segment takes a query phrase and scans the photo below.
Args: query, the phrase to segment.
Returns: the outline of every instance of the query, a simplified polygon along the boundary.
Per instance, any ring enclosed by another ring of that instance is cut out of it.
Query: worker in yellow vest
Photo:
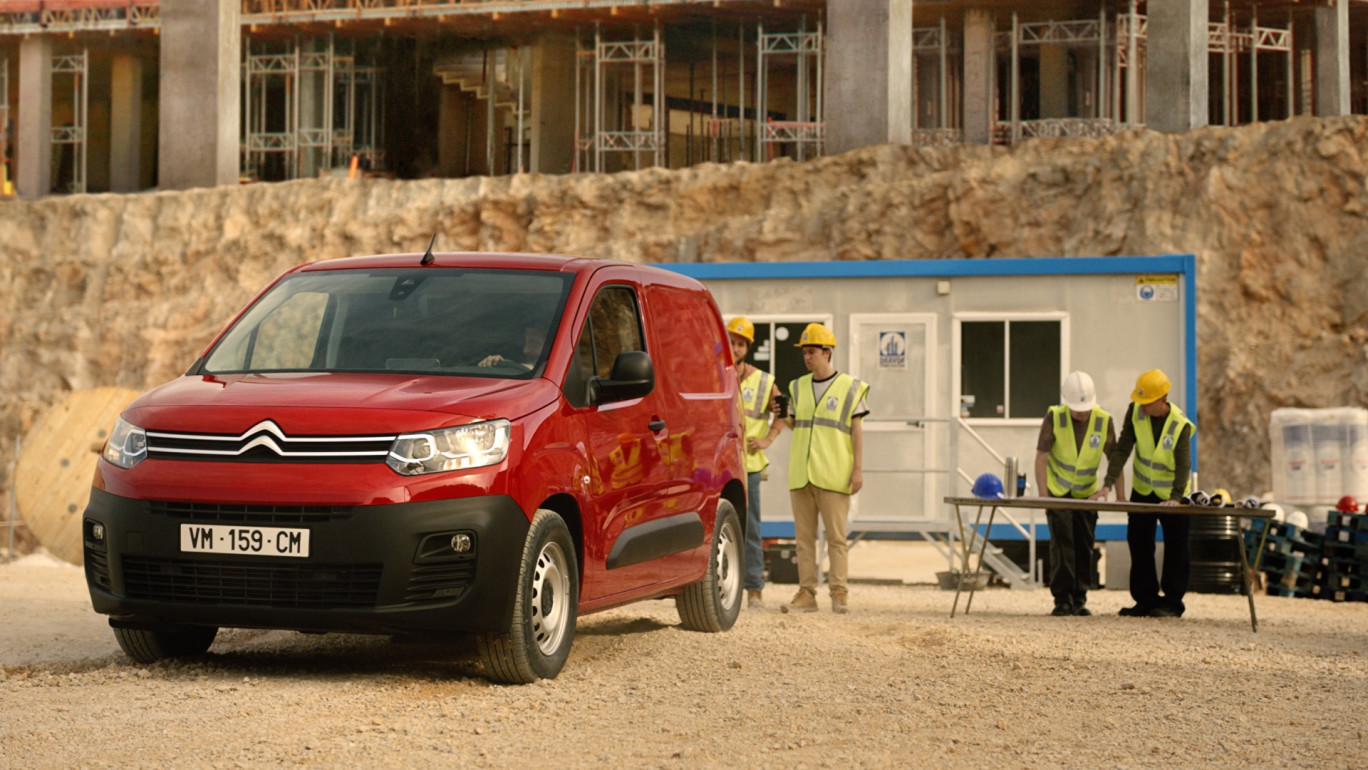
[[[736,316],[726,324],[739,382],[739,392],[742,404],[745,449],[743,460],[747,476],[747,502],[744,556],[744,587],[747,593],[748,608],[763,608],[764,568],[764,554],[761,536],[761,480],[769,462],[764,452],[783,430],[784,423],[773,416],[780,393],[772,375],[745,360],[754,339],[754,324],[746,317]]]
[[[847,522],[851,496],[862,488],[862,420],[867,414],[868,384],[835,370],[831,360],[836,341],[832,332],[820,323],[807,324],[798,343],[809,373],[788,384],[794,413],[784,420],[793,433],[788,475],[795,530],[800,588],[791,601],[780,608],[785,612],[817,612],[816,594],[818,582],[817,536],[819,515],[826,532],[829,564],[828,583],[833,613],[848,612]]]
[[[1101,461],[1115,446],[1116,438],[1111,416],[1098,405],[1093,380],[1086,372],[1074,371],[1066,377],[1061,387],[1061,404],[1048,408],[1038,439],[1034,474],[1037,488],[1043,496],[1067,499],[1099,499]],[[1049,552],[1050,567],[1049,584],[1054,600],[1053,616],[1088,616],[1087,593],[1092,583],[1097,511],[1046,509],[1046,517],[1050,533]]]
[[[1172,385],[1163,371],[1155,369],[1141,374],[1137,380],[1116,446],[1109,455],[1108,473],[1101,492],[1109,492],[1131,452],[1135,451],[1130,501],[1177,507],[1191,489],[1191,444],[1196,430],[1194,424],[1167,397]],[[1190,572],[1190,517],[1181,514],[1129,513],[1127,535],[1131,559],[1130,592],[1136,604],[1119,611],[1122,616],[1159,617],[1181,617],[1185,609],[1183,599],[1188,587]],[[1165,546],[1161,580],[1155,569],[1156,531],[1161,525]]]

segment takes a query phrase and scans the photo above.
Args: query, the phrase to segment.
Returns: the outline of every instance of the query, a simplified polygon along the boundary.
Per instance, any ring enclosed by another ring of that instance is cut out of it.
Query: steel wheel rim
[[[740,545],[732,526],[727,523],[719,533],[717,564],[718,592],[723,607],[730,607],[739,600],[741,588]]]
[[[557,652],[567,631],[570,608],[570,580],[565,553],[557,543],[547,543],[538,555],[532,581],[529,614],[532,632],[537,648],[545,655],[552,655]]]

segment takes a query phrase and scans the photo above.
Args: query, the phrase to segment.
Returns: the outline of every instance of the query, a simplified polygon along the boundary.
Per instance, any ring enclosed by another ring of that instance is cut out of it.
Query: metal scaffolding
[[[962,115],[962,47],[952,38],[943,15],[938,26],[913,28],[913,84],[914,120],[912,132],[912,144],[920,146],[929,146],[957,144],[963,142]]]
[[[242,172],[251,178],[293,179],[312,176],[347,166],[353,156],[372,170],[383,166],[380,70],[375,64],[358,65],[355,42],[350,42],[345,51],[339,51],[336,39],[330,34],[326,39],[296,40],[287,44],[256,43],[248,38],[244,43]]]
[[[612,153],[631,154],[634,169],[643,169],[643,158],[650,153],[650,166],[666,166],[666,137],[668,110],[664,84],[665,47],[658,24],[649,38],[638,37],[628,40],[605,40],[601,29],[595,27],[593,51],[587,51],[577,40],[576,97],[576,170],[608,171],[607,156]],[[628,70],[632,78],[631,102],[625,103],[621,78]],[[647,101],[648,83],[651,97]]]
[[[756,121],[757,125],[756,162],[772,160],[777,150],[782,153],[785,146],[792,147],[793,157],[799,161],[822,155],[824,138],[823,85],[823,25],[819,22],[815,31],[807,31],[805,20],[798,32],[766,33],[763,24],[757,24]],[[770,118],[770,101],[769,88],[771,61],[794,61],[794,119],[777,121]]]
[[[1118,123],[1131,127],[1144,125],[1144,80],[1147,61],[1148,18],[1137,12],[1137,0],[1130,0],[1128,12],[1116,16],[1116,65],[1113,72],[1112,113]]]
[[[1251,11],[1248,27],[1240,29],[1227,1],[1224,7],[1224,21],[1209,23],[1208,28],[1208,49],[1211,54],[1219,55],[1221,63],[1220,87],[1221,91],[1221,115],[1216,124],[1228,126],[1241,124],[1239,109],[1241,99],[1240,76],[1240,55],[1248,55],[1245,74],[1248,78],[1249,102],[1245,122],[1259,122],[1259,77],[1258,56],[1260,52],[1285,53],[1285,113],[1280,117],[1291,118],[1295,110],[1294,39],[1292,22],[1289,15],[1287,28],[1259,27],[1257,5]]]
[[[59,87],[56,81],[58,76],[70,76],[71,98],[71,123],[64,125],[51,127],[51,141],[54,146],[54,156],[59,157],[64,147],[70,147],[70,178],[65,184],[66,191],[73,193],[85,193],[87,184],[87,145],[89,60],[88,49],[83,49],[77,54],[59,54],[52,57],[52,73],[55,87]],[[54,187],[62,185],[59,180]]]
[[[1104,9],[1096,19],[1020,23],[1017,13],[1012,13],[1012,26],[1009,34],[998,34],[998,46],[1008,48],[1010,52],[1009,114],[1005,123],[995,127],[994,140],[1011,143],[1032,137],[1098,136],[1113,133],[1117,122],[1108,113],[1108,27]],[[1023,47],[1041,47],[1055,46],[1075,52],[1081,68],[1092,68],[1080,80],[1076,111],[1084,114],[1065,116],[1040,116],[1027,120],[1022,120],[1021,57]]]
[[[0,172],[3,176],[0,180],[0,197],[5,194],[12,179],[10,167],[9,146],[10,132],[9,87],[9,58],[0,56]]]

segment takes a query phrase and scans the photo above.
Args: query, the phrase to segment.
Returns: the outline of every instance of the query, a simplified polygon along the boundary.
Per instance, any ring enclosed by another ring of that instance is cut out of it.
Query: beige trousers
[[[848,544],[846,531],[851,495],[822,489],[809,484],[802,488],[790,491],[792,512],[794,517],[800,587],[816,593],[818,583],[817,535],[819,518],[825,529],[828,546],[827,553],[829,561],[828,585],[831,592],[843,592],[847,590],[848,565]]]

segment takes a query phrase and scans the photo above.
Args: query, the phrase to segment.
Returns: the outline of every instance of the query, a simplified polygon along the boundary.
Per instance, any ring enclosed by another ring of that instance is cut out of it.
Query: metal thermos
[[[1010,497],[1020,496],[1017,483],[1018,475],[1018,460],[1014,457],[1005,457],[1004,480],[1004,490],[1006,495]]]

